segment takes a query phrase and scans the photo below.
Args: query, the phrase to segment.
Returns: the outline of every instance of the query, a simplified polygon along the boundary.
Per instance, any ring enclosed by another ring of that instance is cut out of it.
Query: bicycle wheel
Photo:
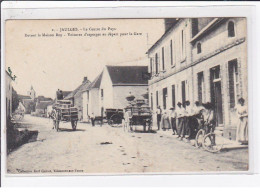
[[[195,138],[195,146],[198,148],[202,147],[204,135],[205,135],[205,131],[202,129],[200,129],[197,133],[197,134]]]
[[[206,135],[205,136],[203,140],[203,144],[202,144],[204,149],[209,152],[214,153],[219,152],[222,148],[224,143],[223,141],[223,137],[221,137],[215,133],[213,132],[211,133],[210,133]]]

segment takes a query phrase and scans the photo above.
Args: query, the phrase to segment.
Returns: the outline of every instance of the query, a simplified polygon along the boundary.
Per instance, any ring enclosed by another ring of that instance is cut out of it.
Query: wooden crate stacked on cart
[[[60,110],[61,114],[61,120],[76,120],[78,117],[78,111],[76,107],[72,107],[72,105],[71,101],[61,100],[59,101],[57,101],[57,108]]]

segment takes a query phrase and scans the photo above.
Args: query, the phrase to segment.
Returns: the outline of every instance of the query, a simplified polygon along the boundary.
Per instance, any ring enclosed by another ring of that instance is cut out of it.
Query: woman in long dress
[[[247,144],[248,142],[248,115],[247,106],[244,105],[245,101],[243,98],[241,98],[238,100],[238,104],[236,108],[237,114],[239,121],[237,126],[236,141],[241,143],[242,144]]]
[[[169,116],[166,110],[164,110],[164,112],[162,116],[161,125],[161,126],[164,131],[167,130],[171,128],[170,123]]]

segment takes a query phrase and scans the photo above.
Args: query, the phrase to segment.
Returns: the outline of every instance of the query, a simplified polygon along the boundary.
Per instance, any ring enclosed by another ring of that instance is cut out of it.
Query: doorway
[[[216,125],[218,126],[222,126],[223,124],[223,110],[222,105],[223,107],[222,96],[221,84],[220,71],[220,66],[217,66],[210,69],[210,78],[211,84],[210,82],[211,88],[211,102],[214,104]]]

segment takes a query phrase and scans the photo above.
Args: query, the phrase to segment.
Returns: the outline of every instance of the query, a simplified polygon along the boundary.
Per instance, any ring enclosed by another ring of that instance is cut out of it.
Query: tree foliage
[[[12,87],[12,112],[14,112],[17,108],[19,104],[19,98],[17,93]]]

